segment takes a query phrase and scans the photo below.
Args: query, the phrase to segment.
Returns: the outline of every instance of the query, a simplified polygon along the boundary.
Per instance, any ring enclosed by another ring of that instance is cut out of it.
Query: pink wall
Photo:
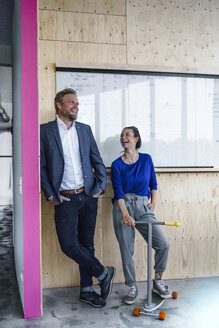
[[[21,0],[21,85],[22,89],[21,94],[22,116],[22,150],[23,188],[23,223],[24,267],[24,317],[27,318],[41,316],[41,288],[40,265],[40,226],[39,203],[39,174],[38,151],[38,86],[37,53],[37,0]]]

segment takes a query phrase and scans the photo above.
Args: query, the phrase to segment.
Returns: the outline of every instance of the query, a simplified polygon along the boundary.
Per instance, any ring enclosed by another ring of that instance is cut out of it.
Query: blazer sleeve
[[[90,139],[90,158],[91,164],[94,170],[94,174],[97,180],[97,182],[99,186],[99,188],[105,191],[106,187],[107,179],[106,170],[105,166],[101,157],[95,140],[90,126],[89,125]]]
[[[41,186],[44,192],[47,199],[48,201],[51,196],[54,196],[54,192],[49,180],[48,173],[48,167],[46,158],[45,141],[45,133],[44,128],[41,124],[40,129],[40,166],[41,182]]]

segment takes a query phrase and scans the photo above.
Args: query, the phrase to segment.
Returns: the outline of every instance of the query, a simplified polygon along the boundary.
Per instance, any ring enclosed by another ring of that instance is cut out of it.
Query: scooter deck
[[[164,299],[157,294],[152,292],[151,299],[151,303],[152,304],[148,305],[148,299],[146,299],[146,302],[143,308],[144,311],[147,312],[152,312],[159,308],[163,303],[164,301]]]

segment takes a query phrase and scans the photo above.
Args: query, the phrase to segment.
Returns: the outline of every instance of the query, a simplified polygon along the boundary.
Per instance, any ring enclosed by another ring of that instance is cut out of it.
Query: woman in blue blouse
[[[125,279],[125,283],[129,288],[128,293],[124,300],[126,304],[133,304],[138,294],[136,283],[134,263],[132,258],[134,253],[135,232],[135,220],[141,220],[142,216],[151,222],[156,221],[154,213],[154,208],[156,204],[157,184],[154,168],[151,155],[137,152],[141,145],[141,138],[138,129],[133,126],[129,127],[125,127],[121,132],[120,141],[124,151],[123,155],[115,160],[112,164],[111,169],[111,176],[114,192],[113,220],[115,233],[119,243]],[[166,268],[169,248],[169,244],[161,229],[158,225],[153,225],[152,234],[152,246],[155,250],[155,277],[153,281],[153,290],[164,298],[170,298],[170,293],[162,278],[163,273]],[[147,242],[147,233],[148,225],[138,225],[136,227]]]

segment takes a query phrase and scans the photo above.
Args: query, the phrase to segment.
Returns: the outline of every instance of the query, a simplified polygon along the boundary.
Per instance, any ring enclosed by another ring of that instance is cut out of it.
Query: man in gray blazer
[[[73,89],[68,88],[57,93],[54,101],[56,112],[58,115],[56,120],[41,125],[40,133],[41,151],[41,185],[47,199],[55,205],[55,221],[57,234],[62,251],[68,256],[79,264],[80,276],[80,301],[85,302],[96,307],[103,307],[112,290],[112,283],[115,273],[115,268],[110,266],[104,267],[94,255],[94,235],[96,222],[98,197],[105,191],[106,183],[106,170],[100,155],[93,135],[90,126],[82,123],[76,122],[79,106],[77,95]],[[92,277],[99,279],[101,294],[94,292],[92,285]]]

